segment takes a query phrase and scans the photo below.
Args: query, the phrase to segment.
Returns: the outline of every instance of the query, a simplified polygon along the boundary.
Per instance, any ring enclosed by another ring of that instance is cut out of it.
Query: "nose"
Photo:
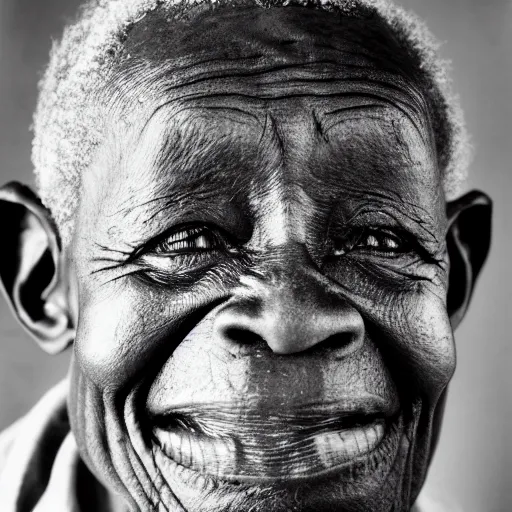
[[[236,296],[218,311],[214,324],[215,337],[222,342],[230,344],[247,344],[264,341],[274,353],[284,355],[302,352],[321,344],[337,350],[347,355],[361,347],[364,337],[364,321],[357,309],[348,303],[334,284],[313,268],[302,267],[299,270],[296,266],[293,272],[281,273],[280,277],[265,281],[254,278],[247,279],[238,297]]]

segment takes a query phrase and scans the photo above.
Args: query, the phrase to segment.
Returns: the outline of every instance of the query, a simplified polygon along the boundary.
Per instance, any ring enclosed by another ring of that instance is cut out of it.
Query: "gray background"
[[[402,0],[402,5],[415,11],[426,20],[432,31],[443,41],[442,55],[453,60],[453,76],[463,104],[474,143],[476,156],[471,171],[470,186],[485,190],[496,201],[492,252],[468,315],[456,334],[458,349],[458,369],[451,385],[442,437],[427,483],[428,492],[454,507],[449,509],[473,512],[512,511],[512,402],[510,388],[512,381],[512,361],[508,325],[511,314],[512,281],[509,260],[511,255],[512,193],[511,169],[512,147],[512,2],[505,0]],[[29,128],[36,98],[36,84],[47,58],[51,36],[58,37],[65,21],[75,12],[78,0],[0,0],[0,182],[16,179],[31,184],[30,137]],[[0,300],[0,429],[8,425],[30,407],[47,388],[64,376],[69,354],[52,357],[44,355],[14,321],[5,302]]]

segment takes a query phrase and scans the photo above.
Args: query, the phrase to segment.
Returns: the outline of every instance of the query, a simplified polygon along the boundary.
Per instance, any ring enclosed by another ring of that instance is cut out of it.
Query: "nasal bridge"
[[[338,350],[349,353],[361,347],[364,337],[364,322],[358,310],[349,303],[338,288],[317,269],[303,246],[296,244],[293,250],[278,249],[259,270],[258,274],[242,277],[238,288],[233,290],[231,299],[218,311],[215,321],[215,335],[218,340],[225,343],[245,344],[258,340],[265,342],[274,353],[285,355],[303,351],[329,340],[329,345],[333,341]]]
[[[249,201],[255,216],[255,226],[253,242],[256,246],[278,247],[291,242],[305,243],[307,235],[306,227],[309,215],[313,207],[312,201],[304,190],[300,178],[304,173],[305,155],[314,144],[314,130],[308,130],[304,124],[305,117],[310,118],[305,122],[315,126],[315,117],[312,111],[301,113],[293,119],[280,119],[278,114],[267,112],[261,136],[258,142],[259,153],[263,155],[262,162],[264,181],[255,181],[249,196]]]

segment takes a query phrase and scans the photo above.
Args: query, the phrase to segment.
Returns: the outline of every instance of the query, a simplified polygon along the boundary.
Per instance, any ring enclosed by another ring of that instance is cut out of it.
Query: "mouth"
[[[278,481],[289,482],[313,479],[351,468],[365,466],[364,473],[378,465],[379,460],[397,451],[401,429],[401,418],[398,412],[338,403],[333,405],[270,408],[250,407],[245,404],[218,404],[198,404],[173,410],[156,419],[153,434],[154,441],[164,455],[179,466],[200,474],[229,482],[259,484]]]

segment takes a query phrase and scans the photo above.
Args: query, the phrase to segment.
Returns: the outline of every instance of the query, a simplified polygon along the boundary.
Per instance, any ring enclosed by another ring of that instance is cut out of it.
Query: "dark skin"
[[[48,351],[57,352],[73,341],[69,406],[71,424],[83,461],[105,487],[120,494],[130,510],[243,511],[409,511],[421,487],[438,434],[446,387],[456,366],[453,333],[463,316],[489,247],[490,200],[478,191],[446,204],[427,104],[407,61],[381,26],[368,20],[338,19],[329,13],[297,8],[263,10],[255,8],[210,11],[181,22],[164,21],[154,13],[131,30],[116,78],[105,95],[109,116],[105,138],[83,180],[72,242],[62,248],[49,214],[27,188],[12,184],[3,188],[0,205],[13,222],[1,268],[4,287],[22,321]]]

